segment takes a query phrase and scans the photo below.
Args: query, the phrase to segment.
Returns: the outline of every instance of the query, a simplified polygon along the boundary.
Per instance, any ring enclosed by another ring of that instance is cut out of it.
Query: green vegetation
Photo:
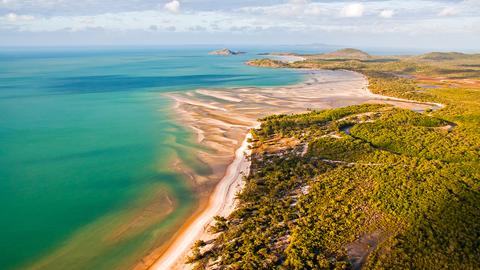
[[[467,54],[455,52],[432,52],[419,56],[419,58],[424,59],[437,61],[452,60],[459,60],[468,59],[472,57],[472,56]],[[480,55],[473,55],[478,57]]]
[[[331,68],[347,68],[362,72],[369,78],[372,91],[393,96],[444,103],[446,108],[420,113],[384,105],[362,105],[330,110],[315,111],[298,115],[275,115],[261,119],[262,127],[253,131],[253,148],[251,173],[246,179],[246,186],[239,196],[239,207],[227,218],[216,217],[216,238],[211,244],[198,245],[190,262],[196,263],[198,268],[235,269],[479,269],[480,250],[480,88],[440,84],[439,88],[418,90],[418,79],[399,77],[395,74],[408,74],[435,77],[439,69],[451,69],[460,63],[432,64],[411,58],[391,62],[339,61],[306,60],[289,66],[314,65]],[[451,78],[458,78],[465,70],[457,69]],[[295,146],[286,147],[283,140],[296,141]]]
[[[266,59],[255,59],[253,60],[247,61],[246,65],[258,66],[274,68],[283,68],[288,67],[288,64],[284,62],[278,60]]]

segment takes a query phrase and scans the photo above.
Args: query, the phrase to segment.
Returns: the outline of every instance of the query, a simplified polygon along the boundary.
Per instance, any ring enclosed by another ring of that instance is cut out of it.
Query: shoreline
[[[216,176],[221,180],[216,182],[212,193],[206,198],[200,197],[200,205],[194,213],[183,225],[170,241],[160,247],[150,261],[155,261],[146,269],[189,269],[184,260],[189,253],[191,247],[195,241],[211,237],[206,231],[215,215],[222,215],[222,209],[229,209],[223,215],[231,213],[235,205],[234,194],[240,190],[238,183],[233,193],[232,186],[241,180],[241,170],[239,160],[244,159],[242,154],[246,147],[245,131],[259,124],[255,120],[266,115],[285,113],[299,113],[306,112],[310,108],[327,109],[365,103],[385,103],[400,107],[415,108],[422,110],[428,107],[435,106],[442,108],[443,104],[428,103],[401,99],[375,94],[370,91],[368,79],[364,75],[357,72],[346,70],[337,71],[302,69],[306,77],[299,83],[292,85],[276,87],[241,87],[225,89],[199,89],[185,93],[179,93],[167,94],[176,102],[175,107],[179,116],[177,120],[190,128],[196,133],[198,142],[217,150],[229,152],[236,148],[233,160],[220,155],[206,163],[211,165],[216,161],[221,162],[221,158],[227,159],[227,164],[222,171],[222,176]],[[241,133],[244,139],[242,144],[238,146],[239,140],[233,140],[231,134],[227,135],[228,131],[237,135]],[[222,102],[205,101],[204,96],[215,97]],[[206,183],[194,178],[197,184]],[[198,176],[196,178],[209,178]],[[189,170],[185,168],[184,173]]]
[[[243,175],[249,172],[250,162],[247,157],[250,153],[248,139],[251,138],[251,133],[248,132],[242,144],[235,152],[235,158],[228,167],[225,175],[215,188],[208,201],[207,205],[196,215],[192,217],[192,221],[186,223],[186,228],[178,232],[176,237],[173,238],[170,244],[160,255],[160,257],[149,269],[161,270],[164,269],[170,269],[177,264],[182,263],[180,260],[186,256],[190,251],[191,246],[198,240],[207,233],[207,229],[213,220],[214,216],[221,215],[221,216],[230,214],[235,209],[235,195],[241,190],[243,183]]]
[[[272,53],[274,54],[267,54],[263,55],[266,56],[271,59],[287,63],[293,63],[299,61],[303,61],[307,59],[308,58],[299,55],[291,54],[278,54]]]

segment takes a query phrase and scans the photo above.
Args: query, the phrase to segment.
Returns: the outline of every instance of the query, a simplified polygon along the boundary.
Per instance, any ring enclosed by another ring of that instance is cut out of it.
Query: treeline
[[[325,124],[352,114],[357,114],[374,111],[385,107],[385,105],[377,104],[367,104],[363,106],[352,106],[331,110],[312,111],[312,112],[305,114],[299,114],[285,115],[285,114],[269,116],[259,120],[264,123],[259,130],[255,130],[254,137],[262,141],[269,139],[271,135],[276,134],[283,136],[292,136],[300,130],[309,127],[304,131],[308,132],[309,136],[314,135],[312,132],[324,129],[329,126],[325,125]]]

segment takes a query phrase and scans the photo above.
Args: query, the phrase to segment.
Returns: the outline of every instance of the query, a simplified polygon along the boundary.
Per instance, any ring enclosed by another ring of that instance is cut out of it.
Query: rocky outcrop
[[[209,54],[212,55],[218,55],[225,56],[238,55],[245,54],[245,52],[235,51],[230,50],[226,48],[224,49],[218,50],[210,52]]]

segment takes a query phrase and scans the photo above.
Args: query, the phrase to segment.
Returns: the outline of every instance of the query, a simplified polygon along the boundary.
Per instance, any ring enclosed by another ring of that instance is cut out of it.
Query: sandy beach
[[[288,63],[294,63],[292,62],[302,61],[306,60],[306,58],[301,56],[289,54],[267,54],[268,58]]]
[[[175,110],[179,121],[196,132],[198,142],[211,151],[199,151],[197,159],[211,167],[211,173],[200,175],[181,163],[177,163],[178,169],[191,177],[194,186],[200,187],[202,203],[195,216],[181,228],[175,237],[165,246],[152,253],[144,263],[135,269],[190,269],[184,262],[192,245],[197,239],[207,240],[213,237],[207,231],[215,215],[228,216],[235,208],[235,193],[241,190],[243,175],[248,173],[250,164],[245,156],[248,146],[246,137],[249,129],[257,125],[257,119],[268,115],[300,113],[313,109],[327,109],[365,103],[383,103],[420,111],[442,105],[416,102],[377,95],[368,91],[368,80],[361,74],[349,71],[309,70],[301,70],[305,77],[303,81],[296,85],[280,87],[250,87],[219,89],[200,89],[187,92],[168,93],[169,97],[176,101]]]
[[[212,221],[214,216],[218,215],[223,216],[230,214],[234,208],[235,194],[241,190],[242,186],[242,181],[244,173],[249,171],[250,162],[248,161],[247,156],[249,153],[247,140],[249,136],[247,135],[240,148],[236,150],[234,161],[228,167],[225,176],[219,183],[212,194],[209,203],[205,209],[193,222],[189,224],[188,228],[180,234],[169,248],[155,264],[151,269],[170,269],[174,267],[181,268],[181,260],[185,258],[186,253],[194,242],[200,239],[204,239],[207,227]]]

